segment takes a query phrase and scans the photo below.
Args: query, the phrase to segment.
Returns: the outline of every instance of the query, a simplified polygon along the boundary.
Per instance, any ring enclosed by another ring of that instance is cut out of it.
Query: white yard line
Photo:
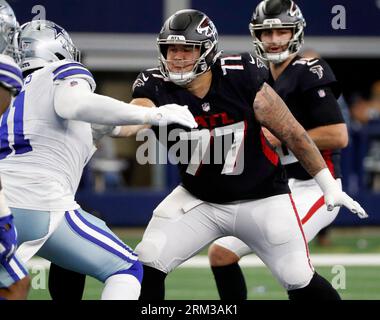
[[[354,266],[380,266],[380,254],[311,254],[311,260],[314,266],[331,266],[335,265]],[[204,268],[209,266],[207,256],[197,256],[192,258],[179,267],[184,268]],[[240,265],[244,267],[260,267],[265,266],[258,257],[251,255],[242,258]],[[50,262],[41,258],[33,258],[26,264],[30,268],[49,268]]]

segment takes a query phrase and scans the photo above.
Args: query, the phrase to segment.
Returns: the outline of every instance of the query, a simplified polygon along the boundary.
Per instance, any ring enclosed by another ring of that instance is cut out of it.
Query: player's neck
[[[278,64],[270,63],[270,68],[272,76],[275,81],[279,78],[282,73],[290,63],[294,57],[292,56],[291,56],[283,62],[284,63]]]
[[[211,71],[207,71],[207,72],[199,76],[192,81],[186,88],[194,95],[200,98],[204,98],[208,92],[211,86],[212,78],[212,73]]]

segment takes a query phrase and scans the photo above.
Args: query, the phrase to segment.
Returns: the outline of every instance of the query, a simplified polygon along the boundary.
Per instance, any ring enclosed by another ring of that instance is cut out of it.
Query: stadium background
[[[35,18],[41,17],[56,22],[69,32],[78,48],[82,51],[83,61],[93,73],[98,84],[97,92],[126,101],[130,100],[132,83],[141,70],[157,65],[156,37],[165,18],[177,10],[184,8],[194,8],[204,11],[214,22],[220,34],[219,47],[228,52],[252,51],[248,26],[253,9],[259,1],[233,0],[165,0],[161,1],[153,0],[132,1],[124,0],[95,1],[89,0],[9,0],[21,24]],[[297,0],[307,21],[305,44],[303,48],[315,50],[330,63],[342,87],[348,106],[352,105],[358,97],[368,98],[372,83],[380,78],[380,0],[352,1],[325,0],[321,1]],[[78,194],[78,200],[83,206],[97,212],[111,227],[144,227],[149,220],[153,209],[178,182],[177,167],[170,165],[139,165],[136,161],[135,152],[139,144],[133,139],[104,139],[98,152],[86,168]],[[350,146],[343,151],[342,161],[344,189],[359,201],[371,216],[363,222],[343,209],[336,220],[331,237],[335,247],[324,249],[316,247],[315,252],[327,253],[332,252],[373,253],[380,252],[377,227],[380,223],[380,145],[380,120],[373,119],[365,125],[350,119]],[[333,29],[332,20],[345,9],[345,29]],[[123,229],[116,229],[134,246],[141,234],[130,235]],[[376,272],[367,271],[370,283],[378,277]],[[368,298],[380,298],[379,293]],[[216,298],[215,292],[207,297]]]

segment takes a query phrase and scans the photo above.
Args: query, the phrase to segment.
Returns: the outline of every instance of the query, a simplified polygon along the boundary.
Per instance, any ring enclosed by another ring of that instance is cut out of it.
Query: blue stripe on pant
[[[138,278],[138,272],[133,273],[133,267],[141,263],[137,261],[137,257],[132,249],[123,244],[121,240],[109,229],[103,221],[86,212],[79,208],[78,210],[67,212],[57,228],[36,254],[63,267],[80,273],[89,275],[103,282],[110,276],[119,272],[130,270],[129,272]],[[24,242],[38,239],[44,237],[48,231],[52,214],[57,214],[52,212],[14,208],[10,208],[15,218],[15,223],[18,233],[19,245]]]
[[[73,211],[66,212],[65,217],[58,228],[51,236],[37,254],[65,268],[84,274],[92,276],[103,282],[112,275],[120,272],[128,270],[135,264],[141,264],[137,260],[136,254],[132,253],[130,248],[126,249],[124,244],[121,246],[122,241],[109,229],[103,221],[89,214],[81,209]]]
[[[11,286],[11,285],[27,276],[28,274],[27,270],[26,269],[16,256],[14,256],[11,260],[7,262],[3,261],[0,265],[0,288],[7,287]]]

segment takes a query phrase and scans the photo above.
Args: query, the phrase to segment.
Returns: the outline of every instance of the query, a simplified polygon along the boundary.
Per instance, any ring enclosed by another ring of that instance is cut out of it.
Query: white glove
[[[191,128],[195,128],[198,126],[192,114],[188,109],[187,105],[183,106],[175,104],[168,104],[162,106],[158,108],[149,108],[144,122],[149,124],[158,126],[159,125],[167,125],[175,123]]]
[[[317,173],[314,178],[322,190],[324,194],[325,203],[328,211],[332,211],[334,207],[339,206],[344,206],[349,209],[352,213],[357,214],[361,219],[369,217],[368,215],[358,202],[354,201],[351,197],[341,190],[336,180],[332,176],[329,170],[326,168]]]

